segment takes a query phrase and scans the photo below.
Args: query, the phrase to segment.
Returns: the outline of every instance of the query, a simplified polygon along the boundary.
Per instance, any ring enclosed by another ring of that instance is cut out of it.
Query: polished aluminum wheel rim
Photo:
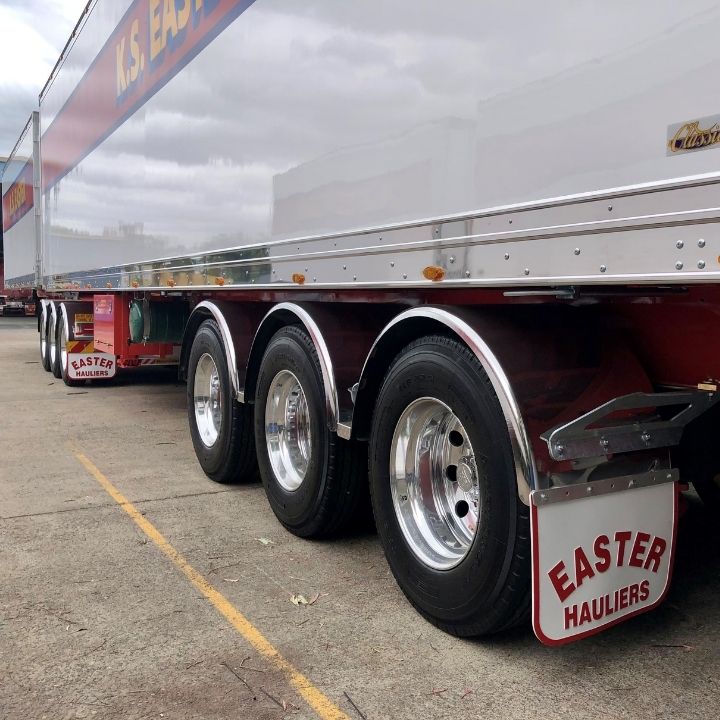
[[[212,447],[216,442],[221,429],[222,422],[223,402],[219,373],[216,365],[210,354],[206,353],[200,357],[195,371],[193,394],[196,425],[201,440],[206,447]]]
[[[57,348],[55,336],[55,325],[51,318],[48,324],[48,341],[50,345],[50,355],[51,367],[54,368],[55,363],[57,355]]]
[[[45,310],[43,309],[41,317],[41,326],[42,330],[40,334],[40,343],[41,357],[43,358],[43,362],[47,362],[45,360],[47,349],[47,332],[48,320],[47,315]]]
[[[390,458],[390,479],[393,507],[403,534],[413,553],[425,564],[434,569],[447,570],[459,564],[468,553],[475,537],[480,514],[479,499],[479,477],[474,453],[466,430],[448,406],[440,400],[427,397],[414,400],[404,411],[398,421],[392,440]]]
[[[67,334],[64,322],[61,320],[59,343],[59,347],[61,366],[66,373],[67,369]]]
[[[311,457],[312,441],[309,410],[306,395],[297,377],[290,371],[284,370],[276,374],[270,385],[265,410],[265,431],[268,456],[276,479],[284,489],[291,492],[298,489],[304,479]]]

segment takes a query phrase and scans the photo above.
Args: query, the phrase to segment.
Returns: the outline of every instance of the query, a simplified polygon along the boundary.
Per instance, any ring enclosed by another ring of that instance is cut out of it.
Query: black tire
[[[362,525],[369,515],[366,454],[358,443],[343,440],[328,429],[324,390],[320,366],[314,345],[304,330],[296,326],[287,326],[278,331],[269,342],[262,360],[258,378],[255,408],[255,436],[260,474],[271,508],[284,527],[299,537],[312,538],[327,537]],[[272,381],[281,370],[288,370],[294,374],[304,390],[309,411],[312,440],[309,460],[303,480],[297,490],[289,491],[278,482],[269,459],[265,434],[265,408]]]
[[[234,396],[226,359],[225,351],[217,323],[213,320],[206,320],[201,324],[193,341],[188,364],[187,399],[190,431],[196,455],[205,474],[213,481],[224,484],[243,481],[257,480],[257,468],[252,427],[252,407],[238,403]],[[220,427],[216,441],[209,447],[202,441],[196,422],[194,402],[194,390],[195,376],[199,360],[206,353],[210,355],[218,371],[222,404],[222,413]]]
[[[58,359],[58,363],[60,370],[61,378],[66,386],[71,387],[76,387],[85,385],[85,380],[72,379],[68,375],[66,364],[62,363],[62,355],[60,351],[63,341],[63,334],[62,330],[64,325],[64,319],[61,310],[58,316],[58,321],[56,330],[58,351],[57,350]]]
[[[720,429],[720,406],[715,406],[704,413],[685,428],[680,445],[674,456],[679,467],[682,482],[691,482],[705,505],[713,512],[720,512],[720,453],[717,442],[717,436]]]
[[[62,321],[59,310],[57,310],[56,321],[53,327],[52,319],[52,315],[48,324],[48,331],[47,335],[48,339],[48,346],[51,342],[55,350],[54,361],[50,355],[50,370],[55,378],[60,379],[61,377],[61,360],[59,346],[59,336],[60,324]]]
[[[42,367],[46,371],[50,371],[50,349],[47,340],[47,336],[49,321],[49,311],[47,307],[45,307],[40,316],[39,324],[40,348],[40,354]]]
[[[370,488],[375,521],[384,551],[395,578],[410,602],[428,620],[448,633],[459,636],[477,636],[495,633],[526,621],[529,616],[531,587],[530,571],[529,509],[519,501],[510,439],[498,399],[479,361],[467,347],[453,339],[442,336],[428,336],[413,342],[398,355],[386,375],[377,400],[372,426],[369,451]],[[466,556],[451,569],[437,570],[422,561],[410,547],[401,529],[393,505],[390,482],[390,453],[393,435],[400,416],[412,402],[425,397],[436,398],[449,407],[468,433],[478,467],[483,463],[479,475],[480,507],[487,509],[481,513],[476,534]]]

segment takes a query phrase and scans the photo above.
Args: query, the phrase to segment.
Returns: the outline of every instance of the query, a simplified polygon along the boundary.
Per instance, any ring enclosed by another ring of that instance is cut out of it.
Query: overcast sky
[[[32,110],[37,108],[37,97],[88,0],[0,0],[0,157],[9,154]]]

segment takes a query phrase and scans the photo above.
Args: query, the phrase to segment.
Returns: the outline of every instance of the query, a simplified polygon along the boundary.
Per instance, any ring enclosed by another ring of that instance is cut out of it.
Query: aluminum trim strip
[[[607,478],[600,480],[566,486],[560,486],[547,489],[533,491],[530,496],[532,505],[539,506],[574,500],[581,498],[619,492],[671,482],[678,482],[680,472],[676,469],[659,469],[653,471],[614,478]]]

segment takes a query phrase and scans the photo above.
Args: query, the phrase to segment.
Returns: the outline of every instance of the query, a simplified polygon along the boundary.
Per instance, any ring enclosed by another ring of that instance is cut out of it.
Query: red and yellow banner
[[[19,175],[2,197],[3,232],[6,232],[22,218],[33,206],[33,165],[31,161],[28,161],[23,168]]]
[[[255,0],[135,0],[42,137],[43,189],[47,190],[55,184],[157,92],[235,19],[252,4]]]

